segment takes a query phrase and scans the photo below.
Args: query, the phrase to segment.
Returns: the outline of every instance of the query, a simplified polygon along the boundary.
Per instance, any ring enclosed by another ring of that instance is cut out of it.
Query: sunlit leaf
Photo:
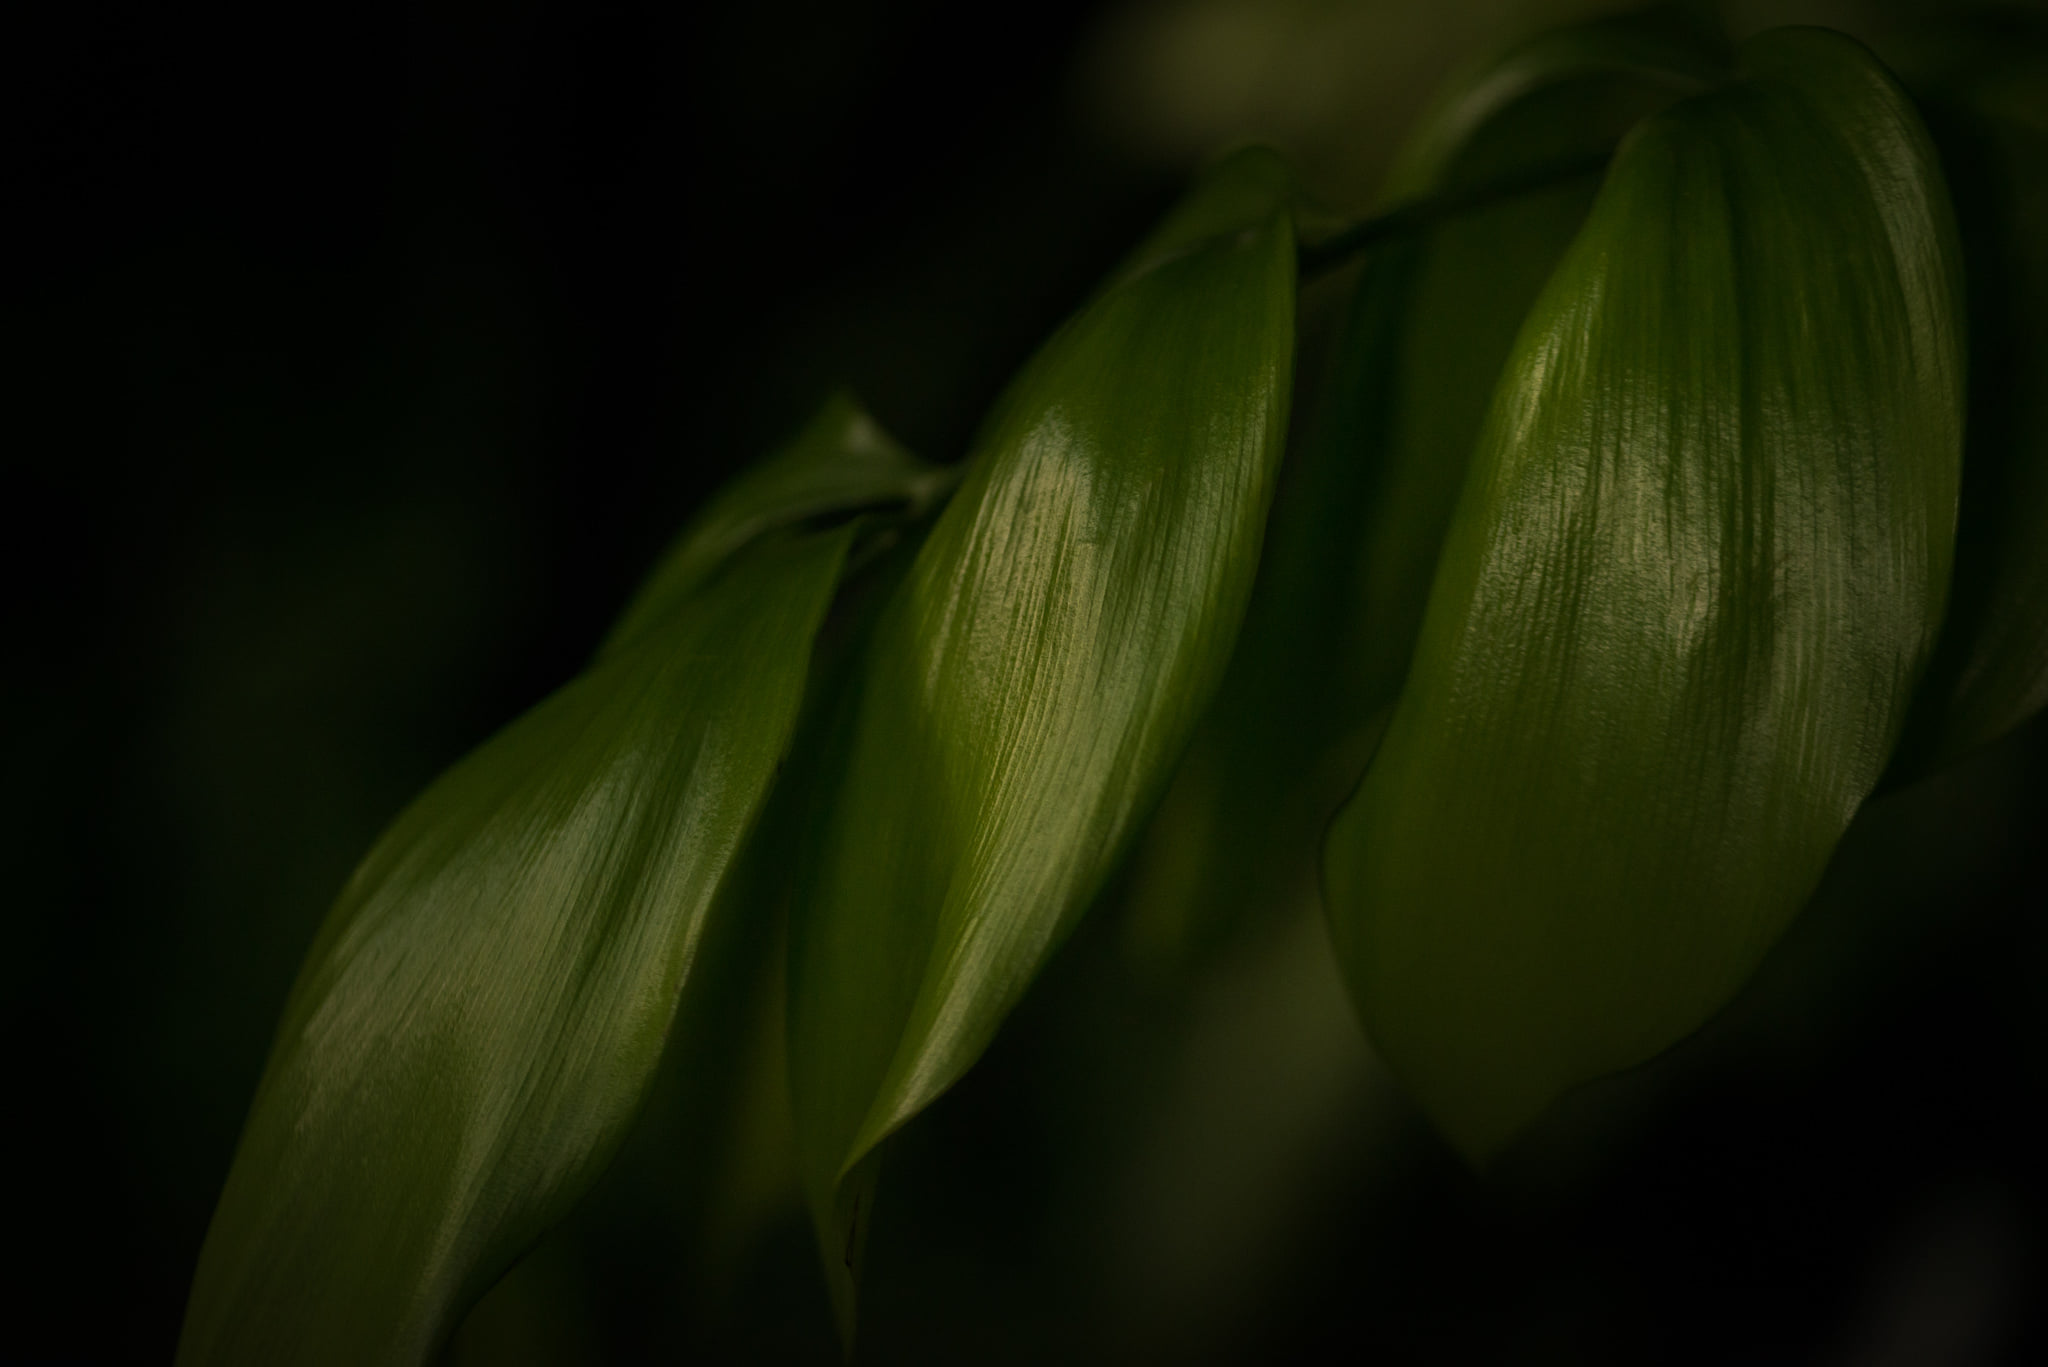
[[[713,917],[791,740],[818,630],[861,524],[812,533],[776,531],[790,522],[918,496],[931,477],[886,443],[848,401],[836,401],[791,449],[741,481],[698,521],[595,665],[448,772],[396,820],[352,879],[320,933],[290,999],[200,1262],[180,1351],[181,1363],[399,1363],[428,1361],[468,1307],[587,1187],[615,1149],[649,1085]]]
[[[1165,961],[1222,935],[1249,913],[1277,910],[1312,894],[1321,840],[1333,812],[1356,785],[1405,676],[1441,541],[1491,394],[1523,318],[1592,206],[1600,158],[1641,117],[1704,85],[1717,70],[1717,53],[1703,41],[1657,21],[1603,21],[1552,33],[1510,52],[1454,90],[1422,124],[1389,187],[1389,203],[1492,186],[1531,167],[1580,166],[1576,173],[1446,217],[1419,233],[1377,247],[1350,289],[1349,312],[1281,480],[1257,585],[1236,656],[1142,847],[1130,891],[1130,935],[1142,956]]]
[[[1294,247],[1284,172],[1269,154],[1245,151],[1219,165],[1098,295],[1025,367],[990,417],[964,482],[886,610],[845,720],[837,784],[792,919],[790,1067],[800,1155],[842,1330],[848,1333],[877,1143],[961,1076],[1102,884],[1152,803],[1225,665],[1250,586],[1283,435],[1293,338]]]
[[[1884,70],[1851,41],[1815,30],[1782,30],[1744,45],[1741,80],[1655,116],[1624,144],[1589,219],[1516,340],[1449,531],[1408,682],[1372,768],[1332,829],[1325,868],[1334,940],[1375,1044],[1465,1153],[1483,1161],[1567,1085],[1646,1059],[1695,1027],[1731,994],[1802,903],[1886,760],[1940,618],[1953,535],[1960,440],[1962,368],[1959,264],[1944,188],[1919,120]]]
[[[1943,765],[2002,735],[2048,706],[2048,27],[2037,23],[2026,30],[1975,35],[1959,68],[1931,85],[1934,128],[1951,176],[1969,270],[1971,333],[1971,391],[1953,588],[1943,632],[1898,769],[1902,777]]]

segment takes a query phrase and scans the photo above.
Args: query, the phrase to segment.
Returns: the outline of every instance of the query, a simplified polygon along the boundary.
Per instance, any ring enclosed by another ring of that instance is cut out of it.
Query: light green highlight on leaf
[[[1566,1086],[1645,1060],[1694,1028],[1732,994],[1809,894],[1844,827],[1882,770],[1940,618],[1951,553],[1961,433],[1960,265],[1943,183],[1919,120],[1887,73],[1849,39],[1790,29],[1752,40],[1740,53],[1745,79],[1653,117],[1623,146],[1589,219],[1524,326],[1500,383],[1447,539],[1408,681],[1374,765],[1332,829],[1324,868],[1334,942],[1376,1046],[1456,1144],[1484,1162]]]
[[[1107,286],[1051,339],[1014,382],[988,420],[963,483],[885,611],[839,732],[838,779],[792,918],[790,1065],[799,1150],[839,1320],[850,1341],[860,1249],[872,1203],[875,1146],[964,1073],[1103,883],[1151,807],[1227,660],[1250,587],[1284,433],[1296,292],[1288,178],[1271,154],[1248,150],[1220,163]]]

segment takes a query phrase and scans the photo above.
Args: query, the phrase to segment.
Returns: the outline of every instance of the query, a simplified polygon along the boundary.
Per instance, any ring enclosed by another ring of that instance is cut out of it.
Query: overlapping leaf
[[[1388,205],[1471,194],[1541,169],[1574,168],[1560,178],[1449,215],[1375,249],[1355,283],[1313,420],[1283,473],[1263,561],[1238,652],[1143,845],[1129,894],[1132,938],[1146,956],[1168,959],[1222,935],[1245,913],[1284,906],[1313,889],[1321,841],[1331,815],[1356,784],[1404,679],[1441,541],[1492,391],[1524,316],[1583,221],[1598,187],[1597,163],[1631,125],[1719,75],[1724,59],[1706,42],[1662,20],[1607,20],[1549,33],[1476,72],[1426,117],[1389,183]]]
[[[201,1258],[180,1350],[181,1363],[399,1363],[428,1361],[468,1305],[580,1195],[609,1157],[647,1088],[711,917],[791,740],[816,635],[859,525],[805,534],[773,530],[796,517],[915,497],[931,474],[897,452],[844,400],[697,521],[597,664],[444,775],[394,823],[341,894],[296,983]]]
[[[1953,535],[1961,418],[1960,268],[1942,180],[1918,120],[1882,67],[1849,40],[1817,31],[1778,31],[1743,47],[1741,80],[1653,117],[1623,146],[1588,220],[1517,339],[1450,529],[1407,684],[1371,771],[1332,829],[1325,869],[1334,941],[1377,1046],[1457,1144],[1483,1160],[1567,1085],[1647,1058],[1696,1026],[1732,992],[1803,901],[1889,753],[1940,617]]]
[[[965,1071],[1099,887],[1149,808],[1225,664],[1249,590],[1283,434],[1293,335],[1294,247],[1284,172],[1268,154],[1245,151],[1219,165],[1105,288],[1026,366],[989,419],[966,479],[886,610],[844,723],[837,784],[792,921],[790,1064],[800,1155],[843,1330],[851,1333],[854,1287],[876,1145]]]

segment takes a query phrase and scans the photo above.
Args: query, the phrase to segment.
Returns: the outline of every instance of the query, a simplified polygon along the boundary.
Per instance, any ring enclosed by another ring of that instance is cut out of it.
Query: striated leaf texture
[[[1221,162],[1095,298],[1025,367],[990,416],[963,482],[882,615],[865,668],[848,700],[828,813],[791,915],[790,1082],[800,1153],[839,1322],[849,1341],[875,1146],[968,1069],[1104,881],[1152,804],[1227,660],[1250,586],[1281,446],[1290,374],[1295,284],[1288,177],[1272,155],[1251,149]]]
[[[1523,319],[1584,220],[1599,185],[1598,163],[1635,122],[1725,74],[1728,57],[1705,40],[1665,21],[1631,18],[1568,27],[1511,50],[1455,87],[1421,123],[1387,188],[1389,204],[1476,193],[1542,167],[1577,166],[1577,172],[1444,217],[1374,249],[1361,272],[1331,283],[1347,290],[1346,315],[1319,382],[1282,475],[1247,622],[1224,683],[1141,846],[1129,893],[1129,936],[1141,958],[1166,965],[1219,942],[1246,918],[1275,913],[1313,896],[1322,840],[1332,814],[1356,786],[1404,680],[1441,545],[1491,395]]]
[[[1694,1028],[1732,993],[1798,909],[1885,763],[1941,616],[1955,519],[1962,393],[1960,271],[1946,194],[1923,128],[1888,73],[1851,40],[1817,30],[1777,30],[1742,47],[1740,80],[1656,115],[1623,144],[1588,221],[1528,318],[1501,380],[1444,548],[1410,675],[1375,763],[1331,830],[1324,867],[1333,941],[1375,1043],[1440,1126],[1469,1157],[1484,1162],[1566,1086],[1645,1060]]]
[[[352,878],[319,934],[293,991],[200,1259],[179,1352],[180,1363],[415,1364],[431,1360],[470,1304],[581,1195],[608,1160],[647,1090],[741,847],[763,808],[800,712],[814,640],[860,524],[807,534],[774,530],[791,519],[773,514],[719,534],[715,554],[687,536],[634,616],[593,667],[451,769],[397,819]],[[873,429],[843,400],[764,472],[809,517],[865,504],[890,479],[841,479],[833,454],[873,466]],[[789,467],[802,461],[826,492],[809,498]],[[728,495],[697,525],[715,530]],[[690,588],[679,586],[677,557],[694,570]],[[912,467],[889,447],[894,478]]]
[[[1942,766],[1997,738],[2048,707],[2048,22],[2036,21],[1968,35],[1956,68],[1930,84],[1931,119],[1951,177],[1969,270],[1971,337],[1971,392],[1953,589],[1943,634],[1895,773],[1902,777]]]

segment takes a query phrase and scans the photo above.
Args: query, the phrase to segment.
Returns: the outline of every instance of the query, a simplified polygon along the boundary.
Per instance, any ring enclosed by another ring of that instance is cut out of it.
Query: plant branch
[[[1360,221],[1316,242],[1302,245],[1298,271],[1304,280],[1341,267],[1356,254],[1380,242],[1422,231],[1440,222],[1515,197],[1603,171],[1612,158],[1614,149],[1610,146],[1593,154],[1543,163],[1493,181],[1454,190],[1410,202],[1388,212]]]

